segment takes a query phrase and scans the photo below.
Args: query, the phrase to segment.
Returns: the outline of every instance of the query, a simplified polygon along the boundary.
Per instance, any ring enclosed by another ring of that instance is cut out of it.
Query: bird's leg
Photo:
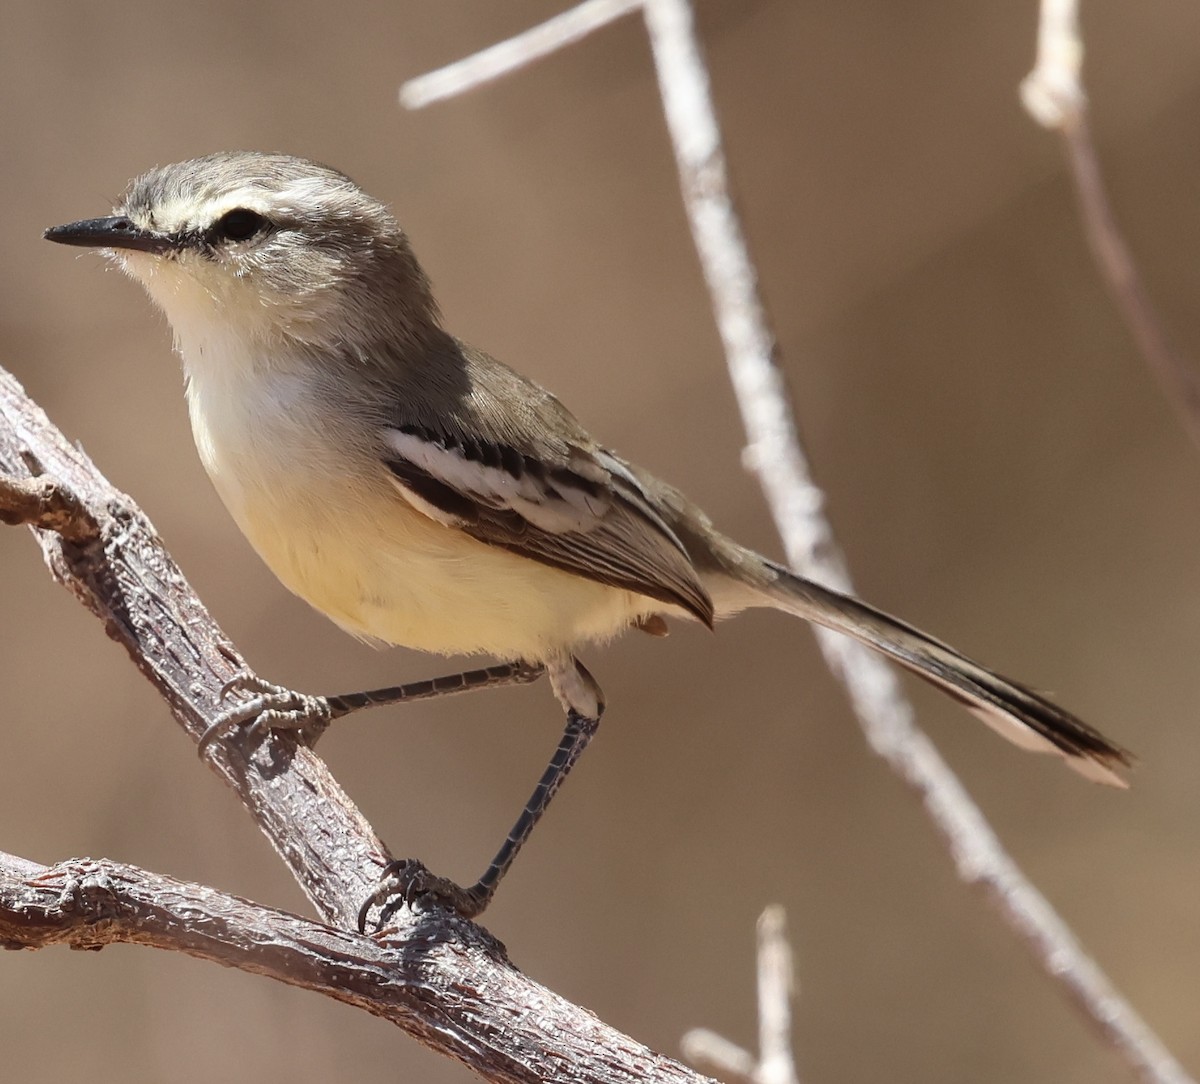
[[[482,913],[490,902],[499,884],[564,780],[596,732],[604,707],[603,696],[595,680],[578,660],[571,659],[564,663],[548,665],[552,687],[567,711],[566,725],[560,742],[536,787],[502,845],[483,874],[474,885],[464,888],[447,879],[431,874],[422,863],[412,859],[397,860],[388,864],[376,889],[359,909],[359,929],[364,932],[369,908],[393,897],[409,904],[421,899],[430,899],[450,907],[465,917],[472,918]]]
[[[532,682],[544,673],[543,665],[513,662],[385,688],[324,697],[333,720],[363,708],[429,699],[484,689]]]
[[[223,698],[235,693],[249,693],[249,698],[220,714],[202,735],[198,745],[200,756],[205,756],[213,741],[241,726],[255,732],[270,729],[309,729],[318,734],[333,720],[367,707],[412,702],[481,689],[532,682],[544,672],[542,665],[514,662],[386,688],[321,697],[306,695],[267,682],[252,674],[242,674],[226,684],[220,693]]]

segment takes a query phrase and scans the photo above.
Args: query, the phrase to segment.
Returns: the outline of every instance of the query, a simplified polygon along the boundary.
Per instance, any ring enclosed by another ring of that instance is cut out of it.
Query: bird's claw
[[[241,693],[258,695],[277,694],[285,694],[290,691],[283,687],[266,681],[251,671],[247,670],[237,674],[222,685],[218,695],[220,700],[227,700],[236,693]]]
[[[415,859],[400,859],[389,862],[382,872],[379,883],[361,907],[358,914],[358,930],[365,934],[369,910],[379,904],[385,915],[402,903],[410,908],[416,907],[449,909],[466,918],[476,917],[484,909],[486,902],[477,891],[463,888],[447,878],[432,874],[424,864]]]
[[[270,683],[251,673],[243,673],[236,676],[222,686],[218,699],[225,701],[237,694],[249,694],[248,698],[220,713],[199,739],[198,752],[203,759],[215,741],[233,730],[243,729],[252,736],[271,729],[311,729],[316,733],[330,722],[330,706],[324,698],[304,694]]]

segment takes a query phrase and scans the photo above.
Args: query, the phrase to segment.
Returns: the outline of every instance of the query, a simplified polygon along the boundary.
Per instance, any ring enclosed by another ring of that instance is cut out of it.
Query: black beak
[[[79,221],[46,229],[43,235],[45,239],[58,243],[81,247],[135,250],[156,254],[161,254],[175,247],[175,241],[171,237],[139,228],[132,220],[124,215]]]

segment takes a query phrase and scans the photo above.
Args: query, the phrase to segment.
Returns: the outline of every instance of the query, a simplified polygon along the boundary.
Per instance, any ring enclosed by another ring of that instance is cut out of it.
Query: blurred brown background
[[[937,694],[912,688],[926,724],[1024,866],[1184,1063],[1199,1067],[1198,991],[1200,465],[1114,316],[1083,244],[1057,141],[1025,118],[1015,92],[1033,57],[1035,3],[700,1],[699,14],[742,207],[827,505],[866,597],[1055,695],[1140,754],[1131,793],[1088,786],[1053,761],[1020,755]],[[302,153],[337,165],[399,210],[457,331],[551,386],[610,444],[679,484],[742,540],[779,553],[759,493],[738,463],[742,437],[680,203],[643,32],[635,18],[486,91],[410,116],[395,104],[398,83],[552,15],[559,2],[121,4],[7,2],[0,20],[1,206],[0,361],[150,514],[209,607],[265,676],[316,692],[385,684],[447,670],[445,660],[363,648],[285,593],[258,562],[218,504],[194,456],[167,329],[135,287],[96,259],[43,244],[42,226],[105,212],[135,171],[216,149],[249,147]],[[805,628],[779,615],[752,614],[709,634],[681,627],[664,643],[637,636],[589,658],[611,705],[601,736],[499,895],[487,922],[531,974],[665,1052],[695,1024],[754,1042],[754,917],[772,900],[788,907],[800,982],[796,1043],[805,1080],[1109,1082],[1128,1076],[976,895],[962,889],[915,801],[868,753]],[[308,913],[304,900],[228,792],[201,766],[155,695],[91,617],[49,580],[25,531],[0,530],[0,683],[6,704],[0,778],[0,847],[42,861],[106,855]],[[96,955],[57,950],[0,959],[0,1056],[7,1079],[306,1081],[384,1079],[460,1082],[469,1076],[381,1022],[310,995],[177,956],[118,946]],[[1187,0],[1086,6],[1087,74],[1111,194],[1154,296],[1183,346],[1200,358],[1200,7]],[[325,740],[324,755],[394,849],[467,879],[488,859],[558,738],[559,709],[543,687],[362,717]]]

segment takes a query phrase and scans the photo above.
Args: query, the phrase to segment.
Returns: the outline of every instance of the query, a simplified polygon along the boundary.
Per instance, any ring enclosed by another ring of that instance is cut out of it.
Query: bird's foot
[[[451,910],[466,918],[475,918],[485,909],[490,897],[476,889],[465,889],[449,879],[432,874],[423,863],[415,859],[400,859],[389,862],[382,872],[379,883],[361,907],[358,914],[358,926],[360,933],[365,932],[370,909],[378,904],[382,908],[381,919],[402,903],[410,907],[442,908]]]
[[[203,759],[213,742],[235,730],[241,729],[252,735],[272,729],[302,730],[310,743],[325,729],[331,718],[330,707],[325,698],[304,694],[270,683],[251,673],[244,673],[233,678],[222,687],[219,698],[224,701],[239,695],[248,697],[224,711],[211,723],[199,740],[198,751]]]

